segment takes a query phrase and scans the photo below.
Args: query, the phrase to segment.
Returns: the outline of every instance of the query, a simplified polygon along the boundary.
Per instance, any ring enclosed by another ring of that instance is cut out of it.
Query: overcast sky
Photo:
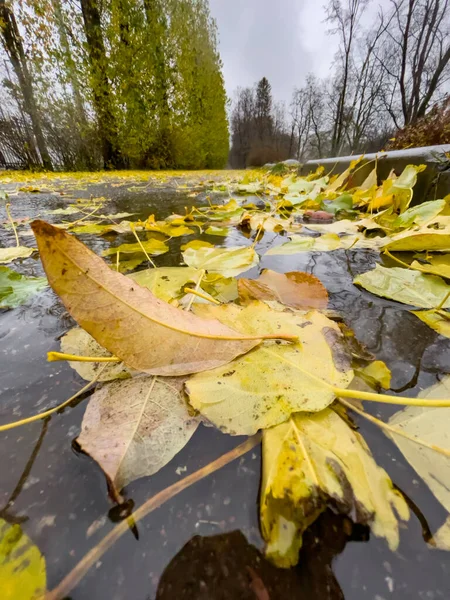
[[[327,0],[210,0],[210,10],[218,25],[220,54],[223,62],[223,69],[228,96],[232,98],[235,89],[239,86],[243,87],[252,85],[265,75],[271,83],[275,100],[282,100],[289,104],[293,88],[301,86],[309,72],[314,72],[319,78],[327,76],[337,48],[337,39],[327,34],[330,25],[324,22],[326,15],[324,6]],[[387,5],[388,0],[373,1],[370,18],[377,12],[379,3]]]

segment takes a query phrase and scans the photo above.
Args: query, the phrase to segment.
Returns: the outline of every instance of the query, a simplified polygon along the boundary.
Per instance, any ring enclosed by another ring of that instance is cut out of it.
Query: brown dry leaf
[[[72,235],[43,221],[37,220],[32,225],[38,244],[42,261],[50,284],[62,300],[71,315],[99,344],[123,360],[129,367],[155,375],[180,375],[202,371],[226,364],[239,355],[245,353],[258,344],[259,340],[243,340],[243,335],[216,320],[205,320],[193,314],[174,307],[158,299],[149,291],[127,277],[110,269],[106,263]]]
[[[127,484],[136,479],[154,474],[171,460],[187,443],[195,431],[200,421],[189,414],[183,391],[184,378],[160,378],[143,376],[105,385],[91,397],[83,419],[81,435],[76,439],[82,450],[93,458],[101,467],[107,478],[111,495],[116,501],[121,502],[120,492]]]
[[[279,302],[283,304],[300,310],[313,308],[318,309],[322,309],[326,308],[328,301],[328,294],[326,289],[318,278],[308,273],[295,271],[282,274],[265,268],[257,280],[253,280],[242,278],[238,280],[238,289],[241,300],[250,298],[264,301],[266,300]]]

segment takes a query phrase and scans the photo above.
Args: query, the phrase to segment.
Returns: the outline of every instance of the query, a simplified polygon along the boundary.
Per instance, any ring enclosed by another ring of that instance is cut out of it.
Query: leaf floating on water
[[[441,335],[445,337],[450,337],[450,314],[443,311],[435,311],[431,310],[429,311],[410,311],[414,314],[431,328],[437,332]]]
[[[143,376],[105,385],[90,398],[83,420],[81,433],[77,440],[82,450],[96,460],[107,477],[111,494],[116,501],[120,502],[120,491],[133,480],[154,474],[169,462],[187,443],[195,431],[199,423],[199,419],[190,415],[182,391],[184,378],[160,378]]]
[[[389,251],[407,251],[450,252],[450,217],[437,217],[433,222],[411,230],[407,230],[401,233],[391,237],[390,241],[382,247]]]
[[[17,524],[11,525],[4,520],[0,518],[0,576],[1,600],[37,600],[43,597],[46,591],[46,566],[44,558],[39,550]]]
[[[432,541],[432,545],[441,550],[450,551],[450,515],[439,529],[433,536]]]
[[[367,382],[371,385],[380,385],[384,389],[390,389],[391,381],[391,371],[383,361],[377,360],[372,362],[364,368],[356,370],[356,374],[363,378]]]
[[[76,327],[67,332],[61,339],[61,352],[68,354],[77,356],[96,357],[108,357],[112,354],[95,341],[96,340],[83,329]],[[91,381],[96,378],[100,369],[102,371],[97,381],[110,381],[116,379],[121,379],[130,377],[134,373],[121,362],[112,363],[94,362],[69,361],[69,364],[84,380]]]
[[[0,263],[6,264],[20,258],[27,258],[31,256],[37,249],[23,246],[16,246],[14,247],[0,248]]]
[[[186,250],[190,248],[194,250],[196,250],[200,248],[214,248],[214,245],[202,240],[193,240],[181,246],[182,251]]]
[[[242,278],[238,280],[238,287],[240,295],[243,299],[250,297],[259,300],[263,300],[276,301],[293,308],[302,310],[314,308],[319,309],[326,308],[328,303],[328,294],[326,289],[318,278],[308,273],[295,271],[282,274],[265,268],[259,278],[255,280],[246,279]]]
[[[252,247],[242,247],[214,248],[201,247],[196,249],[191,247],[183,252],[183,260],[188,266],[221,274],[225,277],[234,277],[258,264],[259,260],[258,255]]]
[[[42,221],[34,221],[32,225],[40,250],[41,258],[51,286],[60,297],[71,315],[99,344],[124,361],[129,367],[152,374],[165,375],[181,375],[209,369],[225,364],[237,356],[246,352],[258,344],[258,340],[242,340],[242,335],[216,321],[207,321],[185,311],[180,310],[158,299],[148,290],[140,286],[127,277],[110,269],[107,264],[73,236]]]
[[[119,253],[123,254],[130,253],[143,253],[143,247],[146,253],[153,256],[159,256],[169,251],[169,246],[160,240],[150,239],[151,240],[142,241],[140,245],[138,242],[134,243],[125,244],[107,249],[102,252],[103,257]]]
[[[357,522],[369,525],[375,535],[386,539],[391,550],[395,550],[399,542],[399,529],[397,517],[406,521],[409,516],[407,505],[400,494],[394,490],[392,483],[385,471],[376,464],[362,437],[331,409],[326,409],[318,413],[306,415],[301,413],[294,415],[286,422],[263,432],[263,472],[260,515],[263,536],[267,543],[266,553],[275,564],[282,567],[290,567],[297,563],[303,532],[327,506],[329,501],[342,513],[351,515]]]
[[[48,287],[47,279],[42,277],[28,277],[20,274],[4,266],[0,266],[0,308],[14,308],[26,303],[32,296]]]
[[[201,275],[201,271],[191,267],[163,267],[159,268],[152,268],[140,271],[129,276],[140,285],[148,289],[157,297],[167,302],[184,296],[183,287],[189,282],[197,283]]]
[[[425,272],[449,279],[450,279],[450,254],[446,254],[442,255],[427,255],[426,263],[415,261],[411,263],[411,268],[420,268],[421,272]]]
[[[424,481],[445,509],[450,512],[450,412],[449,408],[421,407],[411,406],[394,414],[389,421],[390,425],[413,437],[446,450],[446,455],[391,432],[389,434],[409,463]],[[442,381],[419,393],[420,398],[444,399],[450,397],[450,376],[446,376]]]
[[[206,229],[204,233],[208,235],[220,236],[225,237],[227,236],[229,232],[229,228],[225,227],[224,227],[211,226]]]
[[[186,383],[191,405],[215,425],[224,431],[235,435],[251,435],[259,429],[273,426],[288,419],[291,413],[299,411],[320,411],[333,402],[335,395],[323,382],[345,388],[354,376],[342,344],[342,335],[336,324],[323,315],[314,311],[304,314],[272,310],[262,302],[256,302],[242,309],[235,305],[216,307],[202,305],[195,307],[195,312],[206,317],[212,317],[247,332],[256,334],[260,331],[287,332],[300,336],[297,344],[285,344],[269,343],[226,365],[192,377]]]
[[[450,287],[441,278],[431,275],[425,275],[417,271],[397,267],[387,268],[377,264],[374,270],[369,271],[358,276],[354,279],[353,283],[376,295],[407,304],[423,308],[433,308],[439,305],[450,291]],[[447,300],[443,307],[450,307],[450,299]]]
[[[332,251],[344,246],[342,241],[346,238],[341,238],[336,234],[330,232],[319,237],[315,237],[299,235],[295,235],[291,236],[291,241],[276,247],[272,248],[266,252],[266,256],[273,255],[289,255],[296,254],[300,252],[315,251]]]

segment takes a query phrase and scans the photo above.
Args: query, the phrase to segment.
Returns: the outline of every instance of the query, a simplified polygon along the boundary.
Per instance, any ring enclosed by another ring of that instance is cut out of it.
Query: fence
[[[25,162],[0,141],[0,169],[25,169],[27,165]]]

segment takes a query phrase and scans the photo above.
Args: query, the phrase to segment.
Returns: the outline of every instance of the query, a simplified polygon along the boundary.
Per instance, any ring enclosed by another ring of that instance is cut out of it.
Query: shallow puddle
[[[265,573],[264,584],[271,600],[285,598],[366,600],[447,599],[450,595],[450,562],[448,554],[433,549],[423,540],[445,520],[445,511],[392,443],[378,429],[365,422],[358,423],[378,463],[385,468],[395,484],[405,493],[416,513],[402,529],[399,551],[392,554],[384,541],[370,535],[365,527],[352,527],[350,520],[329,512],[322,516],[307,535],[298,568],[286,572],[265,563],[256,550],[264,548],[258,526],[259,448],[183,492],[141,521],[107,552],[69,596],[74,600],[221,599],[236,598],[264,600],[257,571]],[[72,440],[78,435],[86,403],[82,401],[45,421],[37,422],[0,434],[0,517],[11,523],[19,523],[46,557],[49,588],[53,588],[122,516],[108,498],[104,477],[95,463],[72,448]],[[414,396],[450,371],[450,340],[437,335],[403,306],[360,290],[352,284],[353,277],[372,268],[380,255],[370,251],[341,251],[262,257],[260,265],[244,274],[255,278],[264,267],[280,272],[303,270],[318,276],[330,292],[330,307],[338,312],[363,344],[392,370],[392,391]],[[80,389],[80,379],[67,364],[46,362],[46,352],[59,349],[58,338],[74,324],[51,290],[36,295],[26,307],[0,312],[0,424],[35,414],[62,402]],[[13,200],[12,210],[15,218],[40,216],[58,224],[65,217],[44,214],[44,210],[66,207],[75,197],[104,196],[112,199],[104,205],[104,214],[129,211],[143,218],[153,213],[161,219],[174,212],[184,213],[184,206],[206,204],[205,192],[192,199],[191,190],[179,191],[173,185],[129,191],[130,183],[115,186],[100,184],[62,196],[55,194],[23,194]],[[133,482],[124,489],[129,505],[139,506],[150,496],[236,446],[244,438],[233,438],[201,425],[184,450],[156,475]],[[107,237],[84,235],[79,237],[98,253],[112,244],[135,241],[131,234]],[[155,259],[157,266],[181,265],[180,246],[194,237],[170,239],[170,252]],[[200,236],[215,245],[249,245],[253,241],[232,227],[228,237]],[[8,265],[23,274],[43,275],[40,261],[31,258]],[[268,232],[255,248],[261,254],[286,238]],[[366,410],[385,419],[396,411],[395,407],[372,404]],[[0,246],[14,244],[13,233],[0,228]],[[22,237],[22,244],[33,246],[34,237]],[[229,199],[224,194],[213,199]]]

